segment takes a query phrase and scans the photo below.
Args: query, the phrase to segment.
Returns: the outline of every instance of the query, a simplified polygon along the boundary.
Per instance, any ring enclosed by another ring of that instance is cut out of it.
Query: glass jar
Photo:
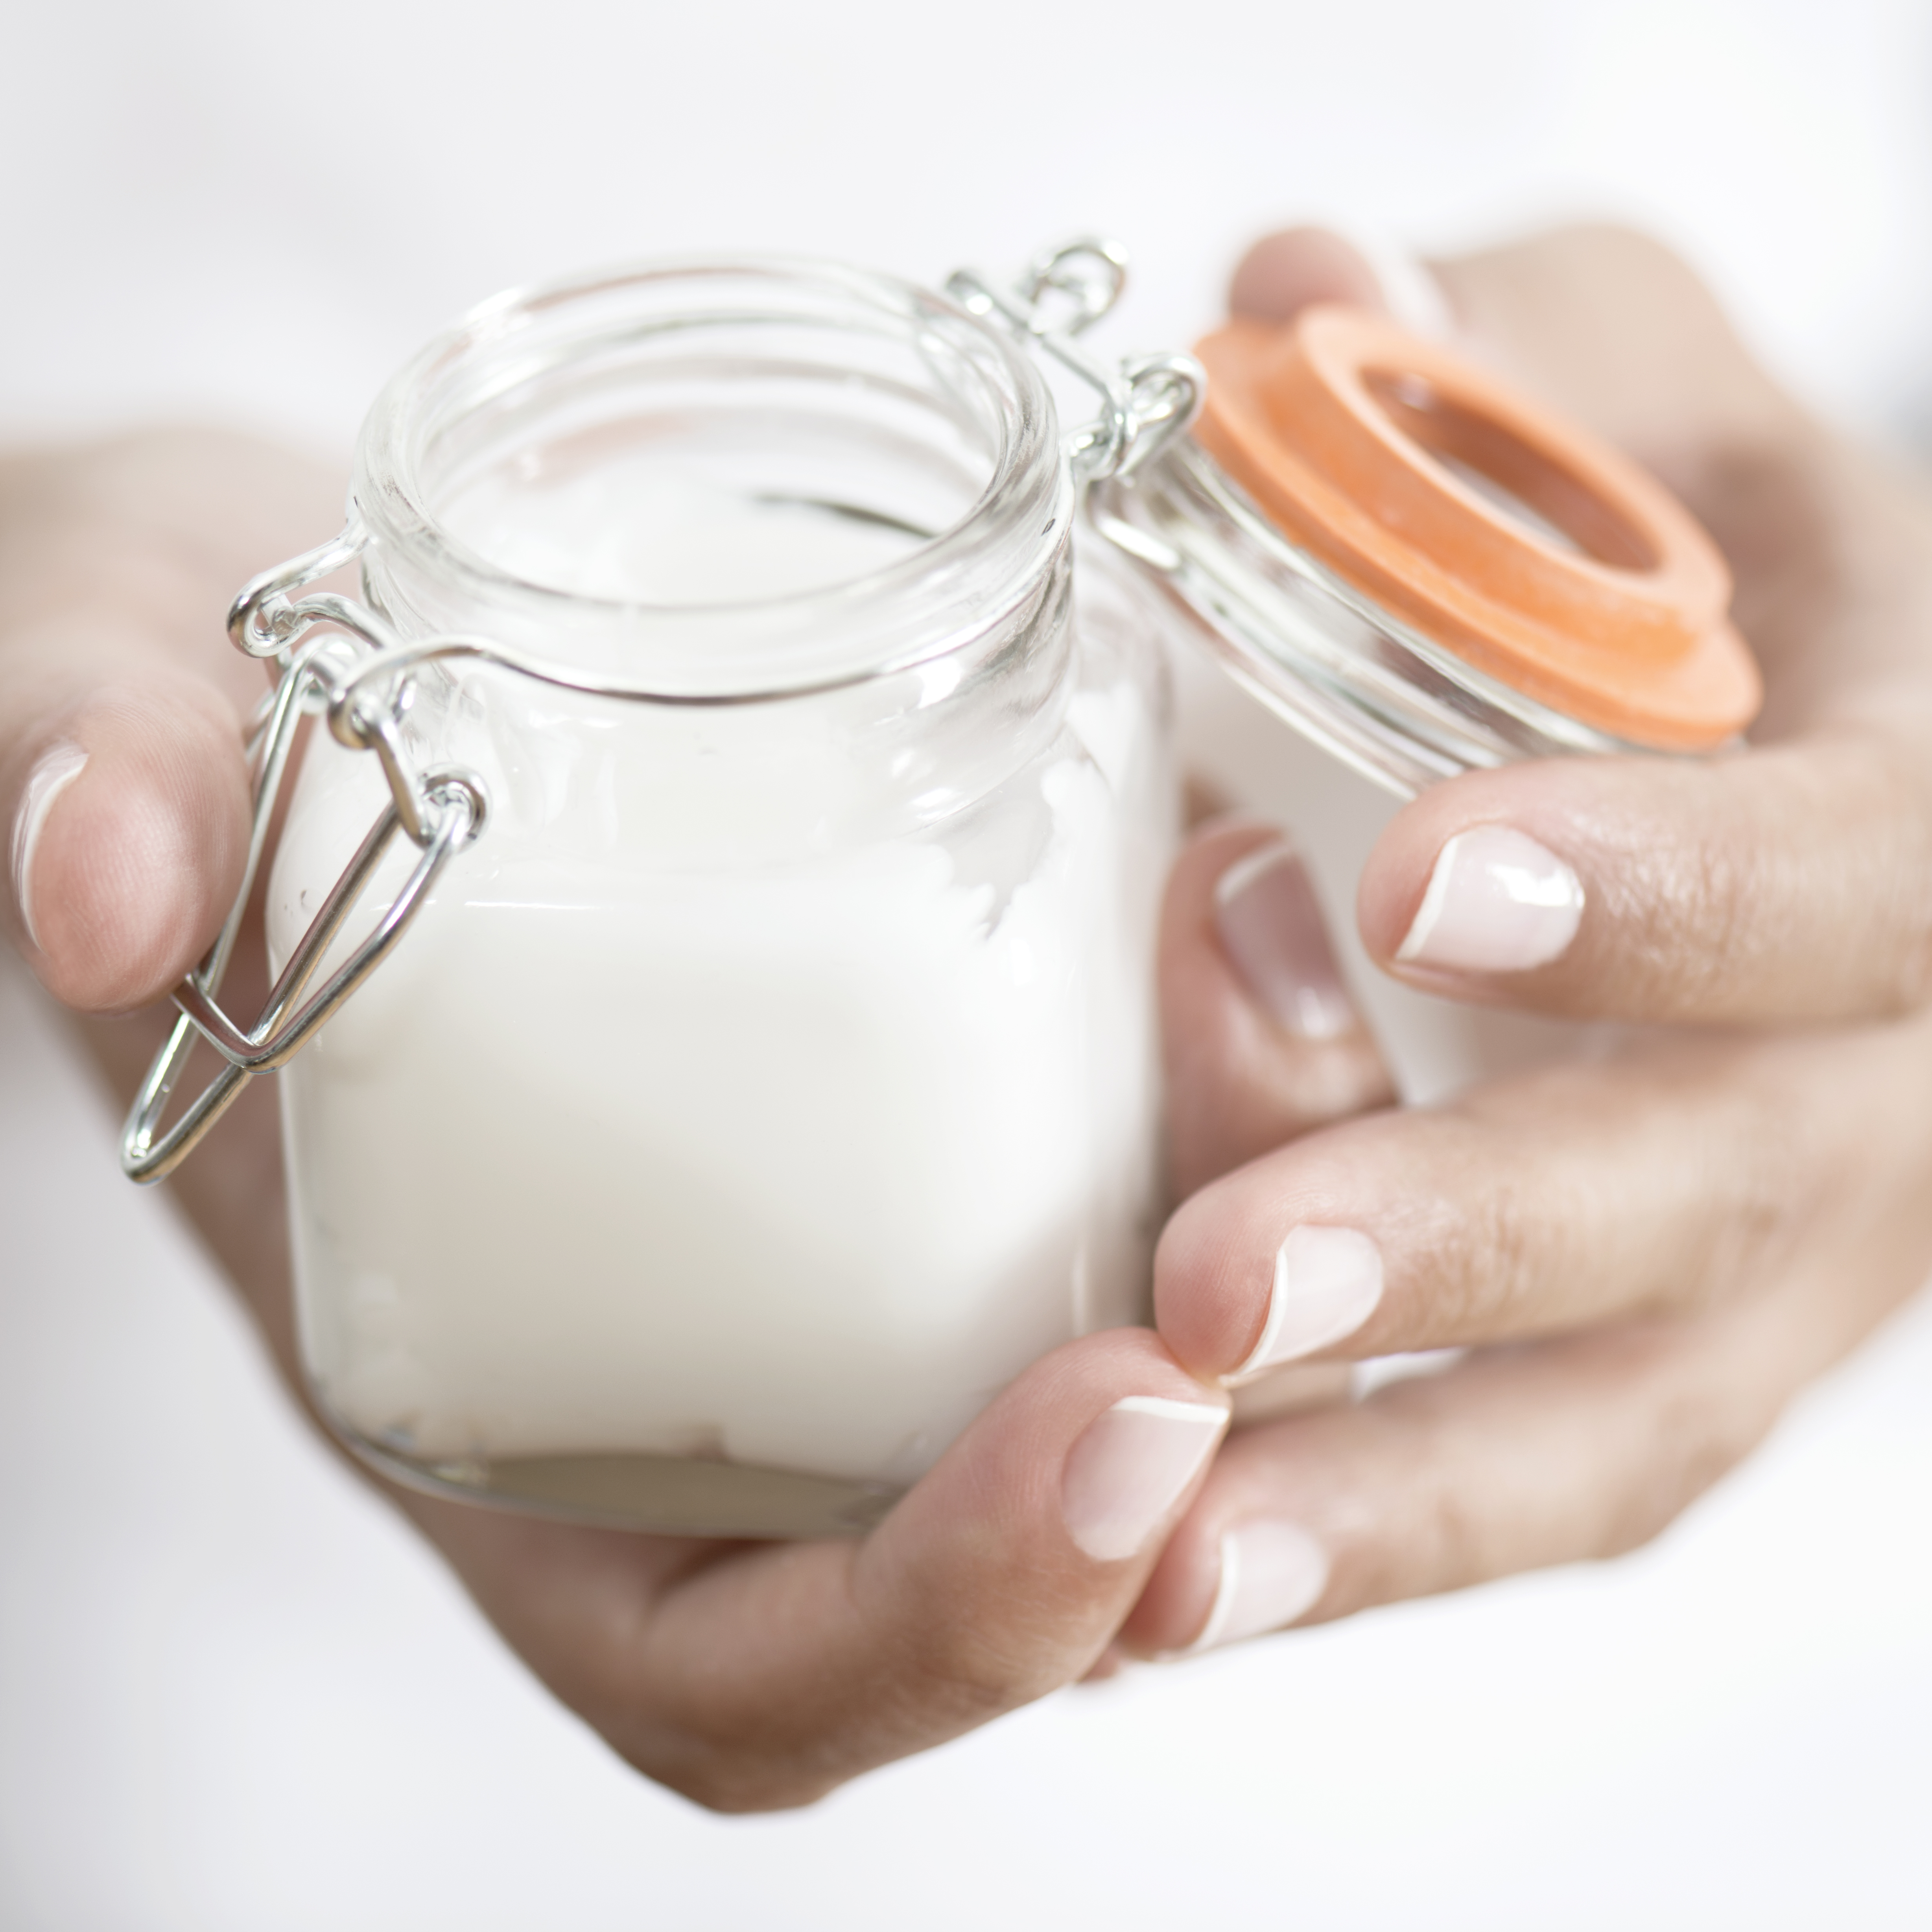
[[[323,982],[354,967],[377,908],[404,908],[410,932],[281,1073],[301,1353],[317,1408],[356,1452],[399,1478],[464,1496],[656,1530],[749,1535],[836,1534],[868,1523],[1023,1366],[1074,1336],[1144,1318],[1158,1208],[1154,926],[1174,817],[1163,669],[1119,572],[1094,559],[1073,596],[1074,470],[1041,374],[1010,334],[906,284],[826,266],[761,263],[649,269],[490,303],[404,368],[376,402],[360,438],[344,542],[253,586],[238,622],[256,650],[310,650],[311,702],[329,712],[303,758],[267,894],[271,968],[283,974],[344,878],[362,898],[311,968]],[[290,595],[352,552],[363,602]],[[358,847],[413,795],[424,824],[357,868]],[[442,814],[462,820],[434,880],[419,884]]]
[[[854,271],[785,262],[639,270],[499,298],[425,350],[386,390],[364,428],[344,536],[248,586],[230,618],[237,643],[284,668],[257,740],[256,859],[305,714],[317,714],[266,895],[274,990],[251,1027],[218,1004],[248,886],[209,956],[175,994],[183,1015],[129,1119],[123,1166],[152,1180],[183,1159],[248,1078],[281,1067],[302,1351],[318,1408],[358,1453],[400,1479],[462,1497],[642,1528],[734,1535],[814,1535],[862,1528],[1018,1370],[1065,1340],[1144,1316],[1158,1195],[1154,940],[1174,816],[1168,651],[1189,764],[1294,831],[1362,1007],[1408,1100],[1426,1100],[1558,1042],[1546,1024],[1426,998],[1376,971],[1355,938],[1355,878],[1387,819],[1436,779],[1522,757],[1722,748],[1750,718],[1758,687],[1715,549],[1666,494],[1613,453],[1436,346],[1352,310],[1222,330],[1199,364],[1170,355],[1103,366],[1074,340],[1120,293],[1122,256],[1084,242],[1046,257],[1015,290],[962,273],[944,297]],[[1101,414],[1064,439],[1036,356],[1100,392]],[[226,1066],[164,1132],[171,1094],[199,1037]],[[316,587],[356,561],[362,602]]]

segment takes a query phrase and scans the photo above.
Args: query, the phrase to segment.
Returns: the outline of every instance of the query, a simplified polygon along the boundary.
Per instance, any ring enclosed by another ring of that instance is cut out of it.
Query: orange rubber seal
[[[1712,539],[1672,495],[1618,452],[1456,356],[1365,310],[1318,304],[1283,327],[1238,319],[1198,345],[1210,382],[1196,436],[1286,535],[1371,598],[1474,667],[1576,719],[1631,743],[1684,752],[1714,748],[1748,726],[1762,700],[1756,664],[1727,616],[1732,579]]]

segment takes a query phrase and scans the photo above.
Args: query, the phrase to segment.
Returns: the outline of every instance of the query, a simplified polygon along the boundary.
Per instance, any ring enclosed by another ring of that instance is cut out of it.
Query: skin
[[[1426,982],[1462,998],[1648,1023],[1616,1057],[1498,1084],[1428,1113],[1395,1113],[1366,1038],[1296,1041],[1252,1004],[1212,930],[1213,882],[1266,830],[1222,823],[1189,844],[1172,881],[1162,959],[1176,1176],[1190,1190],[1159,1251],[1159,1329],[1088,1336],[1023,1375],[862,1543],[723,1545],[566,1528],[389,1491],[537,1675],[644,1773],[712,1808],[743,1811],[797,1804],[1130,1655],[1185,1648],[1206,1620],[1223,1532],[1253,1517],[1286,1517],[1322,1540],[1332,1572],[1312,1618],[1631,1546],[1658,1530],[1759,1438],[1796,1390],[1855,1343],[1932,1269],[1932,1022],[1923,1012],[1932,921],[1932,804],[1922,753],[1932,686],[1932,515],[1923,487],[1813,424],[1754,368],[1694,278],[1652,244],[1604,230],[1572,232],[1438,268],[1460,324],[1481,353],[1628,448],[1682,493],[1727,550],[1772,696],[1756,750],[1713,766],[1558,764],[1463,778],[1430,793],[1390,826],[1362,881],[1361,931],[1384,963],[1402,940],[1443,841],[1474,824],[1512,825],[1568,859],[1588,894],[1576,944],[1535,973]],[[242,721],[262,687],[219,631],[234,586],[336,527],[340,479],[245,440],[185,432],[16,457],[0,466],[0,809],[10,824],[36,759],[64,741],[89,760],[50,812],[32,865],[34,936],[8,895],[14,942],[128,1093],[167,1023],[150,1005],[201,952],[239,876],[244,815]],[[1388,1288],[1368,1326],[1314,1363],[1320,1388],[1352,1358],[1454,1344],[1473,1352],[1448,1373],[1242,1427],[1138,1556],[1103,1562],[1083,1555],[1061,1520],[1060,1475],[1083,1430],[1124,1396],[1207,1400],[1262,1330],[1274,1248],[1303,1220],[1364,1229],[1383,1246]],[[260,1082],[169,1186],[245,1298],[294,1387],[276,1114]],[[1373,278],[1335,238],[1300,232],[1261,244],[1236,278],[1237,305],[1279,317],[1310,298],[1374,298]],[[259,956],[237,964],[236,1008],[260,986]]]
[[[1184,854],[1170,890],[1170,917],[1192,921],[1193,979],[1167,980],[1166,1016],[1178,1119],[1255,1123],[1252,1140],[1225,1133],[1210,1152],[1226,1171],[1174,1215],[1156,1260],[1160,1330],[1188,1368],[1213,1380],[1244,1360],[1264,1328],[1276,1248],[1301,1222],[1360,1229],[1382,1250],[1385,1292],[1364,1327],[1300,1370],[1411,1350],[1470,1348],[1449,1371],[1234,1436],[1122,1634],[1126,1652],[1183,1648],[1207,1620],[1225,1534],[1250,1520],[1287,1520],[1315,1535],[1331,1566],[1309,1622],[1553,1563],[1616,1555],[1651,1538],[1760,1441],[1798,1390],[1854,1346],[1932,1273],[1932,498],[1922,479],[1830,433],[1769,382],[1684,265],[1639,236],[1591,229],[1436,266],[1460,326],[1479,354],[1635,454],[1676,490],[1724,548],[1737,578],[1734,614],[1765,669],[1769,698],[1746,755],[1705,762],[1562,760],[1474,775],[1433,788],[1394,821],[1364,870],[1358,920],[1371,956],[1411,984],[1465,1000],[1634,1024],[1614,1055],[1499,1082],[1426,1112],[1375,1113],[1281,1143],[1315,1056],[1340,1047],[1204,1054],[1200,1045],[1256,1023],[1198,915],[1238,836],[1214,830]],[[1447,840],[1480,825],[1522,831],[1570,863],[1587,895],[1581,928],[1561,958],[1534,970],[1480,976],[1397,965],[1394,960]],[[1236,303],[1265,316],[1361,290],[1302,234],[1261,244],[1236,278]]]
[[[1040,1362],[1006,1390],[867,1539],[781,1546],[636,1536],[559,1525],[453,1504],[370,1480],[432,1542],[535,1674],[640,1772],[716,1810],[756,1811],[807,1803],[851,1777],[962,1732],[1090,1672],[1134,1604],[1160,1551],[1158,1534],[1136,1557],[1096,1562],[1075,1543],[1061,1516],[1062,1472],[1084,1430],[1121,1398],[1144,1396],[1216,1404],[1149,1330],[1091,1336]],[[243,864],[246,803],[243,722],[266,687],[262,672],[227,645],[220,619],[236,586],[264,564],[308,548],[340,524],[340,478],[246,439],[187,431],[139,436],[86,449],[22,454],[0,464],[0,813],[14,824],[35,761],[54,746],[78,746],[88,763],[49,812],[31,860],[32,934],[10,884],[5,907],[14,941],[50,990],[72,1008],[118,1095],[129,1100],[170,1024],[171,1007],[151,1004],[200,955],[224,915]],[[165,1184],[242,1294],[290,1390],[298,1402],[278,1109],[271,1081],[251,1084],[194,1157]],[[266,989],[258,916],[223,988],[231,1012],[253,1013]]]

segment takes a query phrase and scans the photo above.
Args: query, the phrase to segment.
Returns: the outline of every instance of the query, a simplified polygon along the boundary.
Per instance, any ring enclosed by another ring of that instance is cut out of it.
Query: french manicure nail
[[[1120,1400],[1090,1424],[1069,1451],[1063,1474],[1062,1510],[1067,1531],[1082,1551],[1097,1561],[1114,1561],[1132,1556],[1142,1549],[1213,1453],[1228,1418],[1225,1406],[1137,1396]]]
[[[10,848],[10,873],[15,898],[27,936],[37,947],[40,944],[33,918],[32,883],[34,855],[54,802],[86,767],[88,755],[79,745],[62,740],[44,751],[30,772],[14,817]]]
[[[1564,952],[1576,932],[1585,903],[1584,888],[1570,867],[1537,842],[1506,826],[1484,826],[1457,835],[1442,847],[1414,920],[1396,954],[1396,960],[1474,972],[1517,971],[1546,964]]]
[[[1378,1306],[1383,1292],[1384,1273],[1381,1251],[1370,1236],[1354,1229],[1306,1224],[1295,1228],[1282,1242],[1276,1255],[1268,1309],[1262,1334],[1249,1356],[1223,1382],[1234,1384],[1337,1342],[1360,1328]]]
[[[1330,945],[1319,906],[1305,868],[1292,845],[1278,841],[1246,854],[1228,867],[1214,888],[1214,917],[1221,945],[1250,994],[1278,1024],[1300,1037],[1316,1042],[1334,1038],[1355,1024],[1355,1016]]]
[[[1193,1654],[1284,1628],[1302,1618],[1318,1602],[1328,1586],[1330,1568],[1328,1554],[1317,1540],[1299,1525],[1281,1520],[1252,1520],[1223,1534],[1220,1543],[1220,1574],[1214,1601],[1200,1634],[1183,1654]]]

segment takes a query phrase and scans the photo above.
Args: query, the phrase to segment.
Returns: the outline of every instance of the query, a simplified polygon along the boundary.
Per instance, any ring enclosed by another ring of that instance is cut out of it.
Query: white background
[[[1653,1549],[1611,1568],[1546,1575],[1064,1696],[790,1818],[718,1821],[640,1783],[524,1680],[432,1561],[302,1434],[166,1204],[118,1180],[104,1108],[16,971],[0,977],[0,1923],[22,1932],[648,1928],[1288,1927],[1586,1932],[1586,1928],[1906,1928],[1932,1922],[1932,1307],[1921,1306],[1800,1408],[1764,1454]],[[1244,238],[1282,220],[1326,215],[1445,247],[1567,214],[1618,214],[1658,228],[1703,264],[1766,356],[1819,401],[1873,433],[1911,439],[1932,416],[1932,9],[1899,4],[1306,4],[620,6],[586,1],[144,5],[15,8],[0,59],[0,435],[14,440],[211,415],[340,452],[378,382],[428,332],[498,286],[626,256],[749,248],[828,253],[931,280],[962,260],[1009,267],[1048,238],[1098,227],[1129,242],[1138,268],[1120,341],[1180,343],[1215,320],[1220,285]]]

